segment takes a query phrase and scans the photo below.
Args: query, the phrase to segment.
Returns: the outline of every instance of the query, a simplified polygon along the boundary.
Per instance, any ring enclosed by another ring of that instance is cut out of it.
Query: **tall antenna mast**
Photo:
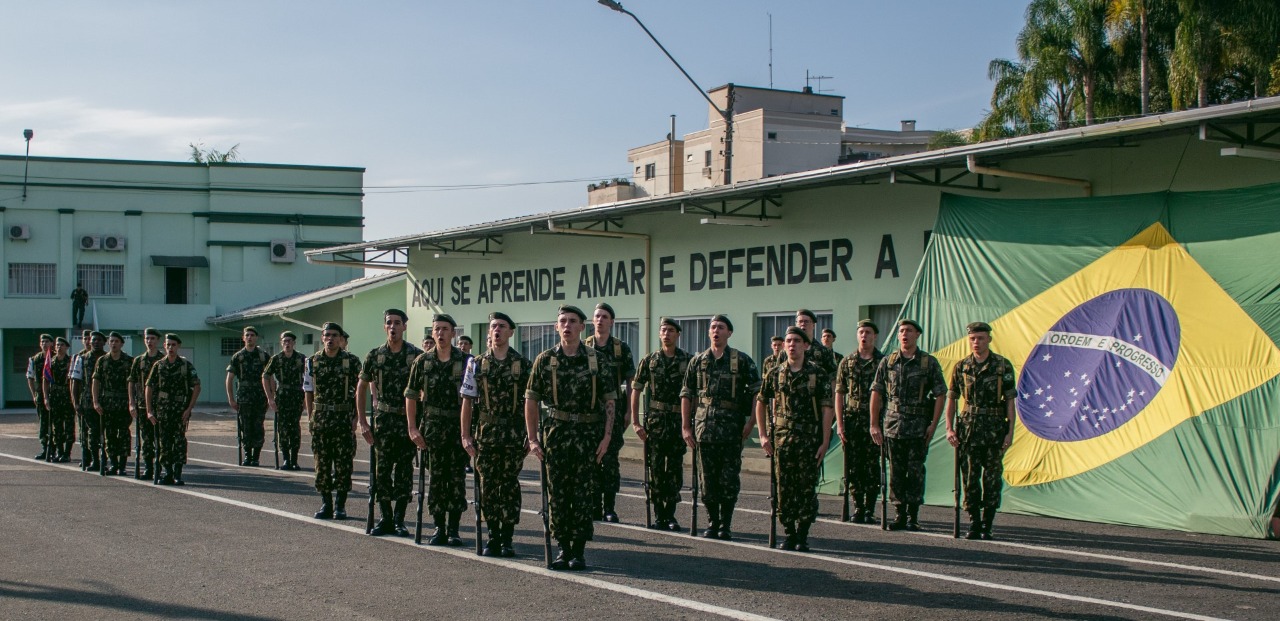
[[[769,62],[768,66],[769,70],[769,86],[771,90],[773,87],[773,58],[772,35],[772,17],[771,13],[768,13],[769,29]]]
[[[817,81],[817,88],[813,91],[817,93],[830,92],[830,90],[825,90],[821,88],[822,80],[827,79],[834,79],[833,76],[817,75],[810,75],[809,70],[806,70],[806,74],[805,81],[806,87],[810,86],[811,81]]]

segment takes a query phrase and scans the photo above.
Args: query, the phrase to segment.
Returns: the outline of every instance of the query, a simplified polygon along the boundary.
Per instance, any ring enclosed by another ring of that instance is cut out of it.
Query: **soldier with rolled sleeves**
[[[153,365],[146,379],[146,407],[149,421],[159,427],[158,467],[164,472],[160,485],[183,485],[182,470],[185,463],[187,450],[186,431],[194,405],[201,391],[201,384],[194,365],[178,354],[182,341],[177,334],[167,333],[164,339],[165,357]]]
[[[594,535],[592,516],[597,498],[590,484],[609,448],[614,426],[616,390],[612,370],[603,365],[597,350],[581,341],[587,315],[575,306],[564,305],[558,308],[556,328],[561,340],[558,345],[541,353],[534,361],[525,395],[524,411],[529,452],[546,462],[550,533],[559,545],[559,553],[550,565],[553,570],[581,570],[587,567],[584,553],[585,545]],[[544,438],[538,436],[540,403],[546,405],[548,416],[543,426]]]
[[[80,440],[82,447],[87,450],[89,457],[82,460],[81,466],[82,470],[96,470],[100,468],[99,457],[102,447],[102,431],[101,418],[94,409],[91,391],[92,375],[96,362],[107,353],[103,349],[107,337],[101,332],[95,330],[89,333],[88,348],[74,359],[70,375],[70,382],[73,399],[80,422]]]
[[[412,365],[423,351],[403,339],[408,317],[403,310],[392,308],[383,312],[383,328],[387,335],[386,342],[368,353],[363,364],[357,389],[356,410],[359,430],[366,442],[374,447],[376,467],[373,492],[382,516],[371,532],[375,536],[389,535],[406,536],[410,533],[403,523],[412,488],[414,447],[408,432],[403,396]],[[366,395],[371,392],[374,404],[372,429],[366,414]]]
[[[761,380],[754,361],[745,353],[727,346],[734,326],[727,315],[718,314],[711,318],[708,333],[711,344],[708,349],[693,356],[686,372],[681,393],[682,438],[691,449],[697,442],[697,454],[702,477],[700,491],[709,522],[703,537],[730,540],[733,513],[739,494],[743,443],[750,435],[755,423],[751,413]]]
[[[760,368],[762,377],[768,373],[770,369],[786,359],[786,352],[783,350],[785,339],[781,336],[776,335],[771,338],[771,354],[762,361]]]
[[[339,348],[343,328],[335,322],[326,322],[322,327],[323,349],[307,359],[303,377],[303,385],[305,409],[310,413],[310,428],[315,465],[315,487],[322,497],[322,507],[313,515],[317,519],[347,519],[345,504],[350,489],[355,449],[355,395],[359,380],[361,362],[358,357]]]
[[[54,451],[51,445],[50,436],[50,416],[49,411],[45,404],[46,400],[42,379],[45,371],[46,361],[53,355],[54,343],[53,337],[48,334],[41,334],[39,338],[40,349],[37,353],[29,358],[26,373],[27,384],[37,414],[38,424],[38,436],[42,449],[35,459],[52,461]]]
[[[239,440],[244,450],[243,466],[258,466],[265,435],[265,417],[267,401],[261,380],[269,355],[257,347],[258,332],[254,326],[246,326],[241,333],[244,347],[233,355],[226,370],[225,388],[229,405],[239,418],[240,436]]]
[[[469,356],[452,346],[457,322],[448,314],[438,314],[433,317],[432,334],[436,344],[434,352],[418,356],[410,372],[407,385],[403,392],[409,437],[418,448],[426,450],[430,473],[429,510],[437,528],[428,541],[430,545],[463,545],[458,533],[461,515],[466,506],[465,467],[468,461],[459,434],[461,407],[460,391]],[[423,412],[419,417],[419,404]]]
[[[106,474],[121,475],[125,473],[131,442],[128,386],[129,373],[132,366],[132,357],[121,350],[125,339],[120,333],[112,331],[108,336],[109,352],[99,359],[94,369],[92,383],[92,394],[94,409],[102,418],[105,454],[111,463]]]
[[[660,348],[642,359],[632,380],[631,404],[632,424],[637,435],[646,445],[649,479],[646,483],[655,512],[655,521],[648,526],[654,529],[676,531],[682,529],[674,516],[683,484],[683,459],[687,449],[682,437],[681,403],[680,394],[692,356],[677,346],[682,329],[674,319],[662,317],[659,326]],[[643,419],[640,410],[640,396],[648,386],[649,392]]]
[[[524,418],[523,399],[532,365],[528,359],[509,345],[516,324],[506,313],[494,312],[489,315],[488,350],[470,361],[461,389],[462,401],[460,428],[463,449],[476,461],[476,474],[480,482],[480,506],[489,531],[489,538],[483,550],[484,555],[510,557],[515,556],[511,538],[520,516],[521,498],[519,475],[524,463],[527,437]]]
[[[160,350],[159,345],[161,335],[157,329],[149,327],[143,331],[144,337],[145,351],[134,358],[129,370],[128,383],[129,411],[135,425],[139,425],[139,434],[141,445],[141,454],[144,470],[136,477],[142,480],[149,480],[153,479],[155,461],[158,449],[156,441],[155,426],[143,416],[146,410],[145,401],[145,383],[151,369],[154,364],[165,357],[165,353]]]
[[[592,319],[594,332],[583,341],[595,349],[604,365],[610,369],[610,376],[619,390],[620,404],[611,434],[611,444],[601,463],[596,476],[596,492],[599,498],[598,507],[593,506],[594,517],[614,523],[619,522],[615,507],[615,499],[620,487],[620,474],[619,455],[624,443],[624,431],[629,416],[625,408],[629,405],[630,381],[636,370],[630,346],[610,334],[616,317],[614,311],[609,303],[598,303],[595,308]]]
[[[837,337],[836,333],[830,328],[822,329],[820,343],[825,347],[831,351],[837,365],[837,367],[844,356],[834,349],[834,343]]]
[[[964,490],[964,508],[971,519],[966,539],[991,539],[992,522],[1001,502],[1003,455],[1012,442],[1015,423],[1016,384],[1014,366],[1008,359],[990,350],[991,326],[983,322],[974,322],[967,325],[968,340],[971,353],[955,366],[952,373],[946,411],[947,441],[958,450],[958,462]],[[964,408],[957,411],[959,398],[964,398]]]
[[[296,351],[296,335],[290,331],[283,331],[280,337],[281,351],[271,357],[264,369],[261,380],[269,408],[275,412],[274,424],[277,430],[279,449],[284,456],[284,464],[280,467],[285,470],[300,470],[298,455],[301,440],[300,421],[304,406],[303,377],[306,357]]]
[[[54,352],[48,362],[48,373],[41,373],[45,399],[45,407],[50,411],[50,441],[55,453],[52,460],[58,463],[67,463],[70,459],[70,453],[75,434],[75,415],[72,403],[68,377],[72,358],[67,354],[71,343],[65,338],[60,336],[55,339]]]
[[[833,419],[831,377],[813,361],[804,355],[811,343],[808,334],[798,327],[789,327],[785,337],[786,361],[775,367],[763,378],[755,407],[756,420],[761,429],[772,429],[772,434],[762,434],[761,443],[766,454],[775,457],[779,518],[787,537],[778,547],[785,550],[809,551],[808,536],[810,527],[817,517],[818,503],[816,492],[820,465],[829,444],[831,425]]]
[[[895,520],[888,525],[890,530],[919,530],[918,509],[923,502],[925,481],[925,465],[929,444],[944,406],[947,389],[939,361],[916,346],[922,331],[920,324],[910,319],[902,319],[897,326],[899,349],[881,360],[873,377],[870,410],[870,433],[877,446],[885,441],[890,465],[890,490],[896,513]],[[882,406],[884,419],[883,435],[880,427]]]
[[[875,347],[879,328],[869,318],[858,321],[858,350],[841,359],[835,381],[835,404],[838,415],[836,423],[843,450],[847,452],[845,482],[853,499],[855,508],[852,518],[853,523],[874,523],[875,504],[880,492],[880,454],[869,432],[871,384],[876,370],[884,355]]]
[[[805,307],[796,311],[795,326],[803,330],[806,334],[811,345],[806,354],[806,358],[813,359],[818,366],[830,377],[834,377],[837,369],[837,360],[833,351],[822,344],[815,333],[817,322],[817,314]]]

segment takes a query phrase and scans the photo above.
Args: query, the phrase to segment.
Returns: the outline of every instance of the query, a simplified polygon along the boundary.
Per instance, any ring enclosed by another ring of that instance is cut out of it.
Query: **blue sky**
[[[0,153],[23,153],[22,128],[33,128],[32,155],[185,161],[190,141],[223,150],[238,143],[245,161],[366,167],[366,240],[584,205],[586,181],[466,190],[415,187],[581,180],[628,176],[626,149],[662,139],[675,113],[678,135],[706,127],[706,104],[631,19],[588,0],[398,1],[115,2],[43,0],[6,6],[6,57],[0,68]],[[1011,56],[1027,1],[632,0],[623,4],[638,15],[705,89],[728,83],[769,86],[769,14],[773,20],[773,86],[785,89],[803,88],[805,71],[826,76],[822,90],[846,97],[845,118],[850,126],[896,128],[900,119],[916,119],[922,129],[963,128],[978,122],[989,101],[988,60]]]

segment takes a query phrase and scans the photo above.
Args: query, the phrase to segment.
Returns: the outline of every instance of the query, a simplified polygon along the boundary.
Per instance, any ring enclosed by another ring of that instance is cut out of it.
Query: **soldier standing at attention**
[[[696,448],[702,477],[701,492],[709,523],[703,537],[730,540],[733,511],[739,496],[743,443],[750,435],[755,422],[751,415],[753,401],[759,390],[761,380],[754,361],[746,354],[727,345],[733,331],[733,324],[726,315],[720,314],[711,318],[708,333],[711,344],[708,349],[693,356],[686,373],[681,391],[682,436],[687,446]]]
[[[244,450],[243,466],[258,466],[265,433],[264,426],[267,401],[261,380],[264,368],[269,358],[268,354],[257,347],[258,331],[252,326],[246,326],[242,332],[244,347],[233,355],[226,369],[225,387],[229,405],[239,418],[240,440]]]
[[[186,430],[195,404],[202,388],[194,365],[178,354],[182,340],[176,334],[167,333],[164,340],[165,357],[152,366],[146,380],[146,407],[149,421],[159,426],[160,433],[158,467],[163,469],[165,474],[160,483],[164,485],[184,485],[181,475],[187,452]]]
[[[88,461],[82,459],[81,470],[95,470],[101,468],[98,459],[101,449],[101,418],[94,410],[91,391],[92,375],[97,360],[106,353],[103,349],[106,338],[101,332],[93,331],[89,333],[88,350],[83,352],[74,359],[70,375],[71,390],[80,422],[80,441],[83,448],[87,448],[89,455]]]
[[[458,348],[465,354],[472,355],[473,341],[469,336],[463,335],[458,338]]]
[[[1016,384],[1014,368],[1010,360],[990,351],[991,327],[985,322],[974,322],[967,325],[968,341],[972,353],[955,366],[952,374],[946,412],[947,441],[959,451],[959,464],[964,490],[964,508],[971,519],[967,539],[991,539],[992,522],[1001,502],[1003,455],[1012,442],[1015,423]],[[962,396],[966,404],[957,417],[957,402]]]
[[[829,328],[822,330],[820,342],[825,347],[830,350],[835,359],[837,366],[844,356],[836,351],[834,347],[834,343],[836,339],[836,334],[833,329]]]
[[[145,386],[146,380],[153,365],[166,356],[159,348],[160,334],[157,329],[148,327],[144,331],[144,342],[146,349],[144,353],[133,358],[128,377],[129,412],[135,425],[139,425],[139,435],[141,439],[141,452],[144,470],[137,476],[141,480],[152,480],[154,472],[153,468],[157,454],[157,448],[154,424],[140,416],[146,412],[145,395]]]
[[[359,380],[360,362],[359,357],[342,350],[339,345],[343,331],[339,324],[327,321],[322,327],[323,349],[308,358],[303,377],[303,385],[305,409],[310,413],[310,428],[315,466],[315,487],[322,497],[322,508],[313,515],[317,519],[346,519],[345,503],[350,490],[355,448],[354,432],[355,422],[354,399]]]
[[[944,405],[947,390],[939,362],[931,355],[919,349],[916,344],[922,332],[919,322],[905,318],[898,323],[899,349],[881,360],[873,377],[870,410],[870,433],[876,445],[886,442],[890,469],[890,490],[897,516],[889,525],[890,530],[919,530],[918,511],[924,497],[925,465],[928,448]],[[884,409],[883,435],[880,426],[882,405]]]
[[[72,323],[78,329],[83,323],[84,317],[89,297],[88,291],[84,289],[82,283],[77,283],[76,287],[73,291],[70,297],[72,301]]]
[[[818,341],[818,337],[815,333],[817,319],[815,313],[811,310],[802,308],[797,311],[795,321],[795,326],[803,330],[807,335],[810,346],[805,355],[813,360],[830,378],[834,378],[837,368],[837,361],[832,350],[824,346]]]
[[[50,334],[41,334],[39,338],[40,349],[37,353],[29,358],[26,373],[27,385],[37,413],[38,423],[38,436],[43,450],[34,459],[52,461],[52,456],[55,451],[51,448],[50,419],[50,414],[46,404],[47,399],[43,386],[43,377],[46,366],[46,361],[53,356],[54,340]]]
[[[360,434],[375,451],[374,492],[382,517],[371,532],[375,536],[389,535],[406,536],[410,533],[404,526],[405,513],[412,490],[414,446],[409,436],[402,395],[408,382],[411,367],[422,351],[402,338],[407,326],[407,313],[395,308],[385,310],[383,326],[388,341],[366,354],[357,388],[356,413]],[[371,393],[374,401],[373,426],[371,430],[366,413],[366,395]]]
[[[50,411],[51,445],[55,452],[53,460],[58,463],[67,463],[70,459],[70,452],[74,437],[74,410],[71,400],[68,376],[72,358],[66,354],[71,344],[66,338],[60,336],[55,339],[54,353],[48,361],[48,372],[43,374],[42,380],[45,398],[45,407]]]
[[[528,359],[509,346],[515,327],[513,320],[503,312],[492,312],[489,317],[488,350],[478,358],[473,358],[467,369],[461,390],[462,400],[460,427],[463,448],[476,462],[476,476],[480,477],[481,510],[489,531],[489,539],[484,548],[485,556],[515,557],[512,539],[514,529],[520,518],[521,494],[518,477],[524,462],[527,437],[524,421],[522,396],[527,385],[532,365]],[[473,420],[476,433],[472,437]]]
[[[610,335],[615,319],[614,309],[607,303],[598,303],[593,314],[594,333],[583,341],[589,346],[594,347],[602,362],[602,368],[611,368],[609,377],[618,391],[622,407],[613,420],[613,428],[610,435],[611,443],[595,476],[597,500],[592,502],[593,518],[615,523],[619,521],[615,508],[615,499],[620,487],[620,474],[619,455],[624,443],[624,432],[628,416],[626,408],[629,403],[629,384],[636,371],[631,350],[627,344]]]
[[[682,437],[680,394],[691,358],[690,354],[676,346],[682,331],[678,323],[664,316],[660,321],[659,334],[660,349],[642,359],[633,378],[630,409],[633,427],[637,435],[646,446],[649,480],[645,482],[655,511],[655,521],[647,526],[652,529],[678,531],[682,529],[674,516],[683,484],[683,458],[687,449]],[[646,386],[650,388],[643,420],[641,420],[640,397]]]
[[[879,497],[881,473],[878,449],[869,432],[871,384],[877,367],[884,356],[875,346],[879,328],[869,318],[858,321],[858,349],[840,361],[835,382],[835,408],[841,415],[836,418],[837,429],[843,448],[848,454],[845,482],[854,501],[855,510],[851,520],[855,523],[874,523],[875,501]]]
[[[284,463],[281,468],[285,470],[301,470],[297,463],[301,440],[300,421],[304,404],[302,381],[306,358],[296,351],[296,335],[290,331],[283,331],[280,337],[281,351],[270,358],[263,370],[261,381],[266,396],[268,409],[275,412],[274,424],[277,428],[279,449],[284,455]]]
[[[784,337],[775,335],[771,339],[771,354],[764,359],[761,365],[761,376],[767,375],[770,369],[786,359],[785,351],[783,351],[784,341]]]
[[[551,565],[552,570],[581,570],[587,567],[584,554],[585,543],[594,537],[592,514],[598,507],[598,498],[590,483],[608,451],[614,426],[616,389],[612,370],[603,365],[595,348],[585,345],[581,338],[587,316],[576,306],[564,305],[558,308],[556,328],[561,340],[558,345],[541,353],[534,361],[525,395],[524,411],[529,452],[546,461],[550,533],[559,545],[559,552]],[[545,439],[538,436],[540,402],[547,406],[548,417],[543,426]]]
[[[108,338],[109,352],[98,360],[92,376],[92,393],[94,409],[102,418],[105,452],[111,463],[108,474],[121,475],[125,473],[131,441],[129,430],[130,416],[128,408],[129,396],[129,373],[132,366],[132,356],[122,352],[124,340],[122,334],[112,331]]]
[[[832,390],[830,377],[812,359],[806,358],[805,353],[811,343],[809,337],[802,329],[793,326],[787,330],[785,341],[787,360],[774,368],[763,379],[755,407],[756,421],[762,430],[773,429],[773,434],[766,433],[761,436],[761,445],[766,454],[775,457],[779,517],[787,536],[779,548],[785,550],[809,551],[807,540],[810,527],[817,517],[818,505],[816,490],[820,465],[829,444],[831,425],[834,415],[831,403]],[[768,405],[774,403],[771,422]]]
[[[452,346],[457,323],[449,314],[436,314],[432,323],[432,334],[436,344],[434,355],[419,355],[411,370],[404,394],[409,437],[418,448],[426,450],[430,472],[429,509],[437,529],[428,541],[429,545],[463,545],[458,533],[462,513],[466,507],[465,470],[467,459],[459,433],[461,406],[460,390],[469,356]],[[419,400],[423,408],[422,417],[418,416]]]

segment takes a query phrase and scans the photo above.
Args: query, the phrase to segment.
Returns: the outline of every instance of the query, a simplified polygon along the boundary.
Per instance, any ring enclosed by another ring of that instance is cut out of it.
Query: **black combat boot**
[[[701,536],[705,538],[717,538],[721,527],[719,514],[720,508],[720,503],[703,502],[706,511],[708,524]]]
[[[785,534],[785,538],[783,542],[778,545],[778,549],[792,551],[796,551],[796,540],[794,524],[784,522],[783,526]]]
[[[549,568],[553,570],[561,571],[569,569],[570,558],[573,556],[572,549],[572,543],[566,540],[558,541],[559,551],[551,563]]]
[[[877,520],[875,516],[875,509],[878,497],[878,492],[876,493],[867,493],[863,503],[864,511],[862,523],[871,524],[877,523]]]
[[[395,500],[393,513],[394,521],[394,535],[401,537],[405,537],[409,536],[410,532],[405,526],[404,522],[408,503],[407,499]]]
[[[603,499],[602,508],[602,517],[603,521],[611,523],[619,523],[619,518],[615,509],[615,493],[604,493],[602,499]]]
[[[584,554],[585,544],[585,540],[577,540],[571,543],[571,556],[568,560],[568,570],[577,571],[585,570],[587,567]]]
[[[314,514],[314,519],[331,519],[334,517],[333,506],[333,495],[329,492],[322,492],[322,505],[319,511]]]
[[[982,539],[987,540],[992,540],[992,523],[996,513],[997,509],[993,507],[988,507],[983,509],[983,515],[981,535]]]
[[[67,463],[70,461],[71,449],[72,443],[67,441],[64,445],[56,461],[59,463]]]
[[[437,546],[447,545],[448,541],[448,525],[444,514],[433,514],[433,518],[436,528],[428,540],[428,545]]]
[[[727,541],[732,540],[731,529],[732,521],[733,517],[734,505],[730,503],[724,503],[720,505],[720,526],[718,534],[718,539]]]
[[[967,533],[964,538],[968,540],[975,540],[980,539],[983,530],[984,524],[980,508],[968,511],[970,521]]]
[[[461,515],[461,511],[458,511],[449,513],[448,520],[447,545],[454,547],[459,547],[463,545],[459,535],[459,530]]]
[[[42,448],[41,452],[34,457],[34,459],[43,461],[47,459],[49,451],[49,445],[46,443],[41,443]]]
[[[392,512],[392,505],[390,501],[384,500],[380,500],[378,504],[382,517],[368,534],[374,536],[392,535],[395,531],[394,520]]]
[[[919,505],[915,504],[908,505],[908,520],[905,528],[910,531],[920,531],[921,529],[918,520]]]
[[[174,485],[173,471],[173,467],[168,467],[163,469],[163,476],[159,478],[157,484],[162,485]]]
[[[655,499],[652,503],[654,516],[654,521],[647,525],[648,529],[661,530],[669,530],[667,515],[667,511],[665,503]]]
[[[250,458],[250,466],[256,467],[260,466],[260,460],[261,448],[255,448],[249,450]]]
[[[500,555],[505,558],[511,558],[516,556],[513,546],[512,539],[514,531],[514,524],[505,524],[500,538],[499,547]]]
[[[802,522],[798,523],[795,538],[796,544],[795,549],[800,552],[806,552],[810,551],[807,539],[811,524],[809,523]]]
[[[185,483],[182,477],[183,463],[178,463],[173,466],[172,475],[173,485],[178,486],[183,486]]]
[[[480,554],[483,556],[500,556],[500,543],[502,539],[503,528],[501,524],[496,522],[488,522],[488,538],[483,544]],[[481,537],[481,531],[477,531],[477,538]]]
[[[896,513],[895,519],[888,524],[888,530],[892,531],[903,530],[907,528],[908,513],[906,505],[902,504],[895,505]]]
[[[677,532],[683,530],[682,527],[675,517],[676,508],[678,504],[678,500],[674,500],[669,504],[664,504],[665,529],[673,532]]]
[[[348,490],[340,490],[336,492],[335,498],[334,519],[341,520],[345,520],[349,518],[345,507],[348,495]]]
[[[144,463],[142,472],[137,478],[140,480],[150,480],[154,478],[153,461],[148,461]]]

